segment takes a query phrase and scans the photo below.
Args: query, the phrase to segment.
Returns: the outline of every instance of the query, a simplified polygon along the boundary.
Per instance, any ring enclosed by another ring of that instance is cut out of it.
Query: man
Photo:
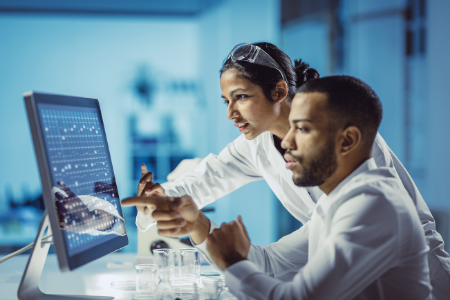
[[[288,150],[286,155],[287,165],[293,172],[293,181],[300,186],[318,186],[325,194],[318,202],[310,221],[306,225],[308,230],[299,230],[266,247],[251,246],[240,216],[237,221],[222,225],[219,229],[202,214],[189,196],[167,200],[155,198],[151,200],[140,198],[125,200],[124,204],[141,204],[153,202],[158,208],[153,214],[162,235],[175,236],[189,234],[199,249],[205,247],[216,266],[225,271],[228,288],[241,298],[249,297],[260,299],[432,299],[426,254],[428,250],[417,213],[412,201],[392,168],[377,168],[371,155],[371,149],[382,115],[381,104],[373,91],[361,81],[347,76],[336,76],[314,80],[303,85],[294,99],[290,115],[291,129],[281,145]],[[295,260],[300,252],[308,252],[307,262]],[[279,279],[292,277],[293,271],[297,274],[288,282]]]

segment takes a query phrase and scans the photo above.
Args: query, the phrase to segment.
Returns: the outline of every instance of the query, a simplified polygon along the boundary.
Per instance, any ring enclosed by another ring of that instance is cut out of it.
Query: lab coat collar
[[[356,169],[343,180],[333,189],[331,193],[327,195],[323,194],[320,198],[315,208],[316,219],[314,220],[315,224],[322,224],[320,225],[316,225],[320,227],[319,229],[320,233],[324,228],[321,227],[321,225],[326,223],[326,220],[331,217],[333,213],[339,205],[339,201],[336,202],[339,197],[336,197],[339,193],[341,189],[355,177],[363,172],[377,168],[375,161],[372,157],[364,162]],[[316,241],[311,249],[317,249],[318,241]],[[312,220],[315,219],[313,215]],[[320,218],[320,223],[319,221],[317,218]]]
[[[276,164],[282,166],[280,169],[280,171],[285,171],[282,173],[288,174],[292,179],[292,171],[288,169],[285,168],[286,162],[281,154],[275,146],[274,141],[274,137],[272,133],[270,133],[270,137],[269,142],[270,140],[269,147],[269,151],[268,156],[276,160]]]
[[[377,167],[374,158],[370,158],[365,161],[356,169],[349,175],[336,186],[330,193],[327,198],[337,194],[342,188],[346,183],[347,183],[353,178],[359,174],[366,171],[376,169]]]

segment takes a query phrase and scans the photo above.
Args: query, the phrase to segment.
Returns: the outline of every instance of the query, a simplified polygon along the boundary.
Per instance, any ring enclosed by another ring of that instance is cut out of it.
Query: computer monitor
[[[43,196],[53,236],[55,250],[61,271],[70,271],[105,255],[129,245],[121,206],[98,99],[29,92],[24,94],[25,103],[41,179]]]

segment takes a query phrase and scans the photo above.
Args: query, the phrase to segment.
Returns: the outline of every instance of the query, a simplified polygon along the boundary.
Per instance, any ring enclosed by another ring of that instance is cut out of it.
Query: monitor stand
[[[42,241],[42,237],[47,229],[47,235],[52,234],[47,211],[45,210],[34,245],[31,251],[29,259],[23,275],[21,281],[18,291],[18,299],[23,300],[54,300],[58,299],[65,300],[110,300],[115,298],[113,297],[104,296],[72,295],[52,295],[43,293],[39,288],[39,283],[49,248],[53,242],[49,241]]]

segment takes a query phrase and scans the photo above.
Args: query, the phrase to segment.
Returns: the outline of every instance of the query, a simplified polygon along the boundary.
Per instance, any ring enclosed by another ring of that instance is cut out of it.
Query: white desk
[[[131,299],[132,295],[137,293],[134,291],[122,291],[111,288],[111,282],[120,281],[135,281],[136,272],[135,268],[136,260],[136,254],[120,253],[113,253],[108,255],[68,273],[61,273],[58,264],[57,259],[55,254],[49,254],[46,261],[40,284],[40,288],[44,293],[55,294],[89,295],[104,296],[112,296],[116,299]],[[21,277],[26,265],[29,255],[20,255],[0,264],[0,300],[16,300],[18,287],[20,283]],[[119,263],[117,264],[131,263],[133,267],[125,268],[108,268],[107,263]],[[202,266],[202,270],[212,268]]]

